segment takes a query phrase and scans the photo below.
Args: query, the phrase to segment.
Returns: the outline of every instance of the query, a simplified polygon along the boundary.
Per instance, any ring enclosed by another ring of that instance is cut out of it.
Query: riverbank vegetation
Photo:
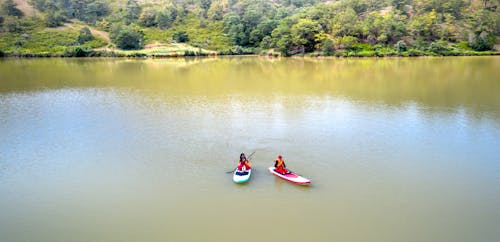
[[[486,55],[499,54],[494,45],[499,41],[500,28],[499,1],[495,0],[294,0],[163,0],[153,1],[131,0],[0,0],[0,55],[5,56],[167,56],[233,54],[255,54],[293,56],[412,56],[455,55]]]

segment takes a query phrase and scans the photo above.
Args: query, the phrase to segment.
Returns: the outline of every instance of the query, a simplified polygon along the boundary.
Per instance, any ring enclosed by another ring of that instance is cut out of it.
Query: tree
[[[403,52],[407,50],[407,46],[405,42],[402,40],[398,41],[394,46],[394,47],[398,52],[399,53]]]
[[[485,32],[483,32],[478,35],[470,34],[468,40],[468,45],[473,49],[477,51],[483,51],[492,50],[495,43],[495,39],[492,35]]]
[[[207,11],[207,17],[212,20],[222,20],[225,11],[222,2],[219,0],[217,1],[213,1],[210,7]]]
[[[66,20],[65,16],[60,12],[62,11],[48,11],[46,16],[45,20],[47,27],[55,27],[62,26],[63,24]]]
[[[247,38],[244,31],[244,26],[240,18],[237,14],[233,13],[230,13],[224,17],[223,24],[224,22],[224,30],[235,45],[245,45],[248,43]]]
[[[357,16],[355,11],[351,7],[347,7],[346,9],[341,11],[333,18],[331,27],[333,36],[356,36],[360,33],[360,29],[357,22]]]
[[[469,30],[468,43],[473,49],[479,51],[490,50],[493,48],[495,41],[495,33],[497,32],[498,18],[495,13],[484,9],[480,9],[473,11],[468,15],[467,26]]]
[[[273,30],[271,34],[272,40],[272,46],[275,48],[285,56],[289,56],[291,54],[290,52],[292,48],[292,45],[290,27],[284,22],[282,22],[278,27]]]
[[[77,40],[79,44],[82,44],[89,41],[94,39],[94,37],[91,32],[89,28],[88,27],[84,27],[79,30],[79,34]]]
[[[335,53],[334,42],[330,38],[326,38],[320,43],[321,47],[321,51],[322,51],[324,55],[330,56],[334,54]]]
[[[50,0],[46,0],[42,6],[44,11],[46,12],[45,21],[47,27],[57,27],[63,25],[63,24],[66,20],[67,13],[65,10],[61,10],[56,3]]]
[[[136,0],[128,0],[127,3],[127,5],[124,16],[125,23],[128,24],[135,22],[139,17],[141,12],[141,8],[137,2]]]
[[[19,17],[19,18],[24,16],[24,14],[22,11],[17,8],[17,4],[12,1],[14,0],[6,0],[2,5],[2,9],[7,15],[12,16]]]
[[[173,23],[173,19],[170,11],[166,10],[165,11],[161,11],[156,14],[155,22],[156,22],[158,28],[163,29],[165,29],[171,27]]]
[[[126,50],[135,49],[140,49],[143,47],[143,43],[144,33],[141,32],[136,30],[129,26],[114,26],[112,30],[112,32],[110,36],[111,38],[118,48]]]
[[[314,51],[316,43],[315,41],[315,37],[320,31],[318,23],[312,20],[308,19],[300,19],[297,24],[293,25],[291,29],[292,43],[297,46],[301,46],[300,47],[307,52]]]
[[[173,34],[172,38],[177,42],[180,43],[184,43],[188,41],[189,41],[189,37],[187,33],[184,31],[177,31]]]
[[[438,36],[437,31],[438,31],[437,24],[437,17],[436,13],[433,9],[432,11],[415,17],[412,19],[409,25],[409,29],[414,36],[422,38],[425,40],[432,40],[436,38]]]
[[[157,11],[154,9],[145,9],[141,14],[139,18],[139,24],[144,27],[149,27],[156,26],[157,24],[156,19],[157,15]]]

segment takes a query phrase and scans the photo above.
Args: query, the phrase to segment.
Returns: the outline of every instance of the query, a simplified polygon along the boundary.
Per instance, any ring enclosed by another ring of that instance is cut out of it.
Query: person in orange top
[[[281,158],[284,158],[280,155],[279,154],[278,159],[275,160],[275,168],[276,172],[283,174],[287,174],[291,172],[287,170],[286,167],[284,160]]]
[[[241,153],[239,163],[237,169],[239,171],[243,171],[250,170],[251,168],[251,164],[247,159],[244,153]]]

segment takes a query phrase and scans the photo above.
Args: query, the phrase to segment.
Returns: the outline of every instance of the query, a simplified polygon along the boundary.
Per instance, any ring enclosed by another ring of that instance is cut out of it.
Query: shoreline
[[[300,55],[285,56],[278,54],[228,54],[208,53],[187,52],[183,54],[179,53],[171,54],[151,54],[140,52],[123,53],[111,51],[112,52],[98,52],[93,51],[85,54],[75,55],[64,55],[53,53],[32,53],[16,54],[4,53],[0,55],[0,59],[5,58],[136,58],[161,59],[195,57],[211,57],[234,56],[242,57],[243,56],[254,56],[274,58],[298,58],[302,57],[315,58],[378,58],[393,57],[397,58],[418,57],[436,57],[485,56],[500,56],[500,51],[471,51],[442,54],[434,53],[434,52],[422,54],[411,54],[406,52],[395,54],[396,53],[382,54],[375,52],[367,53],[345,52],[341,52],[330,55],[326,55],[315,53],[300,54]]]

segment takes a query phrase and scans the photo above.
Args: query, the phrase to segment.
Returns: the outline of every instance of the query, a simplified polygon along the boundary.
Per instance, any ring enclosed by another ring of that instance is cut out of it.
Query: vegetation
[[[212,50],[222,54],[240,54],[257,53],[288,56],[294,55],[361,56],[477,55],[496,54],[495,45],[499,39],[499,0],[493,0],[276,0],[166,0],[153,2],[132,0],[28,0],[36,14],[20,9],[13,0],[0,0],[0,54],[10,56],[71,56],[126,55],[140,56],[158,53],[183,53],[187,55],[206,55]],[[184,43],[190,46],[182,51],[173,43]],[[134,50],[133,54],[120,50]]]

